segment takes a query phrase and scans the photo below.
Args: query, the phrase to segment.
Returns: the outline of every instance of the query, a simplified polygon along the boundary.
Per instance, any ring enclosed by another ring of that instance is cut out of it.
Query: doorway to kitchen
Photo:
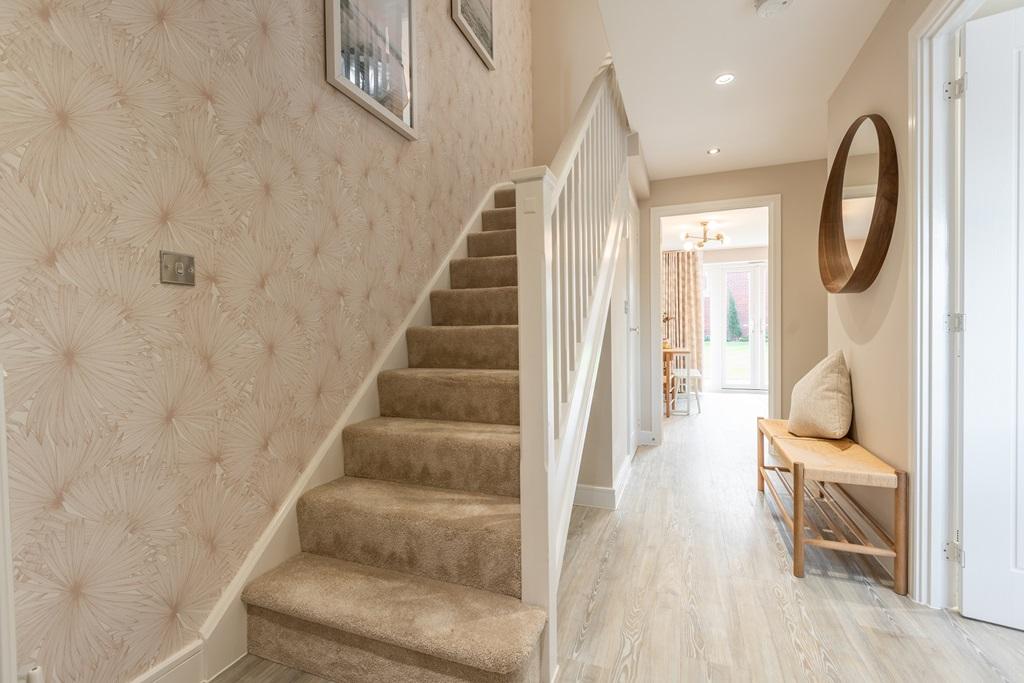
[[[656,401],[666,419],[683,415],[695,416],[701,413],[700,396],[706,392],[726,394],[759,393],[765,397],[765,414],[778,415],[781,403],[778,378],[782,345],[773,331],[779,330],[780,300],[781,198],[777,195],[652,208],[651,221],[651,263],[662,267],[651,269],[651,320],[658,327],[652,331],[652,367],[658,369],[652,383],[658,390]],[[722,406],[729,402],[715,401],[713,405]]]

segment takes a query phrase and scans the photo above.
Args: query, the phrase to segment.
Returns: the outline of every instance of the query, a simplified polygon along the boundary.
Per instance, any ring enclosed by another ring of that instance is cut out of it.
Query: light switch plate
[[[160,282],[164,284],[171,284],[191,286],[195,286],[195,256],[165,251],[160,251]]]

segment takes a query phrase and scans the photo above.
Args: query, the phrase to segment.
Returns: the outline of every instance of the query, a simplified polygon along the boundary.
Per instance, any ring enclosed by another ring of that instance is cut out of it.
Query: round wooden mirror
[[[843,138],[830,171],[821,213],[818,252],[821,280],[830,293],[862,293],[874,282],[884,262],[891,240],[897,209],[899,190],[898,160],[892,132],[884,118],[878,114],[863,115],[855,120]]]

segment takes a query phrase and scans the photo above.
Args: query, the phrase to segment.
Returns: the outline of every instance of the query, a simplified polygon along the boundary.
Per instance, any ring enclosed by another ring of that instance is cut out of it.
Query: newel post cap
[[[539,180],[543,180],[550,184],[554,183],[555,178],[550,168],[545,165],[531,167],[517,170],[512,173],[512,181],[517,184],[525,183]]]

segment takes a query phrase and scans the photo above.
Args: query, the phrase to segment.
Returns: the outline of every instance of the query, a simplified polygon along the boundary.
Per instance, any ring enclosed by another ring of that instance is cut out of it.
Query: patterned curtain
[[[697,251],[671,251],[662,253],[662,337],[668,339],[670,346],[691,349],[694,369],[702,370],[704,329],[702,255]]]

